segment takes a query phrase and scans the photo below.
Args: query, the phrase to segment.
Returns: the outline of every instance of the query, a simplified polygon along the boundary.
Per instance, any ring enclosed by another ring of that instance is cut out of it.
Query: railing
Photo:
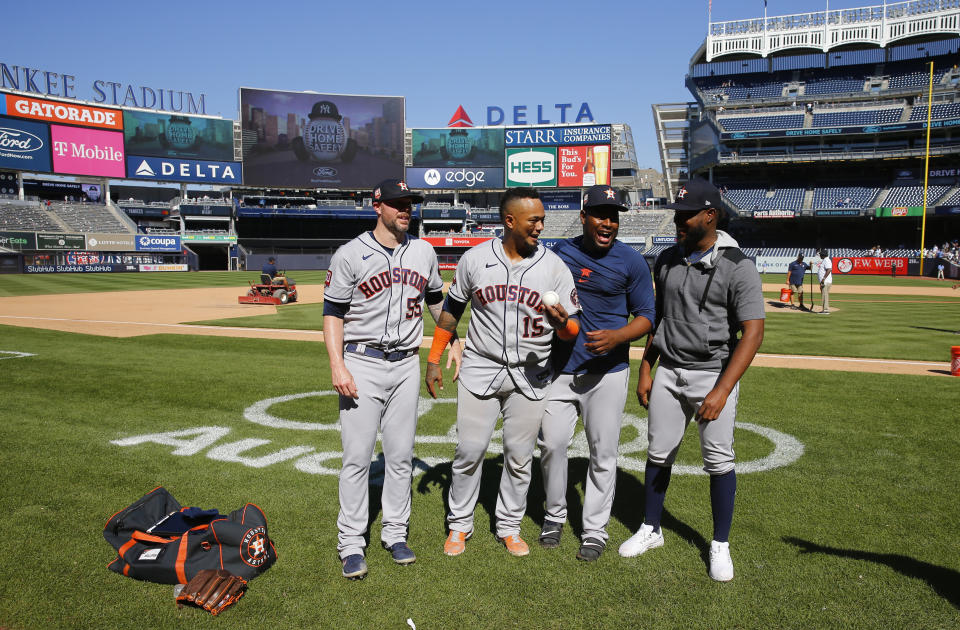
[[[904,2],[857,8],[822,11],[800,14],[710,23],[706,45],[707,62],[718,56],[736,53],[756,53],[766,57],[769,53],[792,48],[813,48],[825,51],[837,46],[852,43],[865,43],[885,46],[891,42],[922,35],[949,32],[960,33],[960,0],[913,0]]]

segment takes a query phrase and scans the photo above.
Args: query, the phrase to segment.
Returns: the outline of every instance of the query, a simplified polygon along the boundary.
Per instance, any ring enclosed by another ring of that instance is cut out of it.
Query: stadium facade
[[[376,222],[369,194],[374,185],[386,177],[405,177],[413,188],[423,190],[428,199],[416,213],[414,227],[426,231],[450,263],[478,239],[492,238],[499,226],[498,198],[508,186],[539,186],[559,232],[574,225],[584,187],[607,182],[622,190],[625,200],[637,207],[660,192],[655,173],[640,172],[629,125],[588,123],[472,127],[461,119],[442,129],[405,129],[405,99],[401,96],[340,95],[241,88],[239,120],[131,107],[112,107],[49,94],[8,89],[0,90],[0,271],[36,273],[252,268],[271,255],[280,255],[286,268],[324,268],[336,248]]]
[[[919,253],[924,212],[926,247],[960,237],[960,3],[955,0],[927,0],[710,23],[707,36],[692,57],[685,80],[693,101],[652,106],[666,188],[671,197],[691,175],[705,176],[724,191],[726,202],[740,214],[732,229],[741,243],[759,253],[777,248],[812,250],[819,247],[865,249],[876,246],[905,256]]]

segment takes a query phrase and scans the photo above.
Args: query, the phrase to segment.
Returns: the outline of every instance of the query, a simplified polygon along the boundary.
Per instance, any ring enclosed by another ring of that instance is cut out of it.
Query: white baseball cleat
[[[710,554],[709,558],[710,562],[709,574],[712,579],[716,581],[725,582],[731,581],[734,576],[734,569],[729,550],[729,542],[711,541]]]
[[[653,527],[644,523],[634,535],[621,544],[618,551],[621,557],[634,557],[654,548],[662,547],[664,544],[664,539],[662,531],[654,532]]]

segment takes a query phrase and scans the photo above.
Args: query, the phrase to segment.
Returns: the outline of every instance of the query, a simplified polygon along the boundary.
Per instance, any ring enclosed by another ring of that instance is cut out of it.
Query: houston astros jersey
[[[427,291],[441,291],[443,285],[434,248],[428,243],[410,236],[391,253],[378,243],[371,232],[366,232],[340,247],[333,256],[325,283],[324,300],[350,305],[344,318],[344,343],[364,344],[389,351],[402,351],[420,347],[423,335],[423,300]]]
[[[471,393],[482,396],[498,390],[508,375],[520,392],[529,399],[538,400],[543,398],[552,376],[549,360],[553,330],[543,312],[541,297],[546,291],[555,291],[568,314],[572,315],[579,311],[579,304],[572,276],[568,268],[552,251],[540,246],[529,256],[512,264],[504,250],[500,239],[492,239],[467,251],[458,262],[454,281],[447,297],[462,303],[471,302],[471,312],[467,340],[459,380]]]
[[[653,325],[655,317],[655,302],[653,284],[649,267],[641,254],[626,244],[615,240],[611,248],[601,256],[594,256],[583,250],[583,236],[556,243],[553,250],[571,270],[582,307],[579,334],[573,343],[556,340],[553,358],[555,368],[564,373],[573,374],[614,372],[628,368],[629,356],[629,344],[621,344],[609,353],[597,356],[587,350],[584,344],[588,341],[586,333],[590,331],[619,329],[627,324],[630,316],[644,317]]]

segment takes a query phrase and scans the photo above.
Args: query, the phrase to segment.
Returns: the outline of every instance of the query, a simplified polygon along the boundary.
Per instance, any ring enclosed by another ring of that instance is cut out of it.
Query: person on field
[[[801,252],[795,261],[791,262],[788,266],[787,283],[792,292],[790,296],[790,305],[794,307],[794,295],[798,296],[799,306],[800,310],[805,310],[804,299],[803,300],[804,292],[803,284],[805,272],[810,269],[810,265],[803,262],[803,255]]]
[[[709,475],[709,492],[713,521],[713,534],[709,549],[709,577],[725,583],[735,577],[729,542],[737,483],[735,470],[734,427],[739,396],[739,381],[751,363],[763,340],[765,314],[761,281],[755,265],[741,251],[736,241],[720,228],[727,219],[727,212],[714,185],[699,177],[690,180],[679,190],[675,202],[667,207],[674,210],[678,244],[661,253],[654,266],[656,297],[655,332],[649,336],[640,365],[637,393],[640,404],[649,409],[648,430],[648,454],[643,491],[644,521],[638,531],[618,548],[622,557],[633,557],[664,545],[661,521],[672,468],[689,421],[697,420],[704,471]],[[653,365],[660,362],[654,378]]]

